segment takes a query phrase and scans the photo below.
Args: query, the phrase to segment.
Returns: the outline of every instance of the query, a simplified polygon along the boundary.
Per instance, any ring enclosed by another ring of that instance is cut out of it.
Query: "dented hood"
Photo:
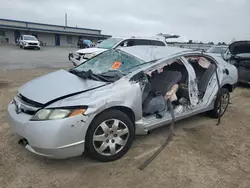
[[[80,78],[79,77],[64,70],[58,70],[60,71],[53,72],[35,79],[27,83],[20,87],[19,92],[21,95],[33,101],[43,104],[45,104],[51,101],[71,94],[75,94],[75,93],[88,91],[106,85],[106,83],[104,82],[97,81],[84,79]]]
[[[250,53],[250,41],[236,41],[229,45],[229,50],[232,55],[245,54]]]

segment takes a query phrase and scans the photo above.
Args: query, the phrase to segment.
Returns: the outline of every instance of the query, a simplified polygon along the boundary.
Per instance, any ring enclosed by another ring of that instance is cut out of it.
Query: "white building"
[[[72,27],[55,25],[38,23],[22,21],[3,19],[0,18],[0,41],[5,42],[12,44],[15,44],[16,40],[20,35],[27,34],[37,36],[38,40],[44,43],[48,46],[76,46],[79,39],[80,38],[88,39],[94,42],[101,39],[106,39],[112,36],[101,34],[101,30],[84,28]]]

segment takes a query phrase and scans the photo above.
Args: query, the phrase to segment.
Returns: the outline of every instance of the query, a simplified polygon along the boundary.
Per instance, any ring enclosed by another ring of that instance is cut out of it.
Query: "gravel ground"
[[[0,188],[73,188],[122,187],[131,187],[135,188],[144,187],[157,188],[161,187],[210,188],[218,187],[233,188],[246,188],[250,187],[250,102],[250,87],[246,86],[239,86],[232,95],[232,103],[223,117],[220,126],[216,126],[217,120],[212,119],[203,114],[181,121],[176,124],[175,135],[172,141],[146,169],[142,171],[138,170],[139,165],[145,161],[165,140],[168,132],[168,126],[157,129],[147,136],[143,136],[137,137],[130,151],[120,160],[109,163],[101,163],[91,160],[84,156],[63,160],[55,160],[47,159],[34,155],[27,151],[21,146],[17,144],[17,138],[11,132],[8,125],[6,112],[8,103],[17,92],[19,86],[27,81],[56,69],[51,68],[38,68],[34,69],[12,70],[0,70]]]

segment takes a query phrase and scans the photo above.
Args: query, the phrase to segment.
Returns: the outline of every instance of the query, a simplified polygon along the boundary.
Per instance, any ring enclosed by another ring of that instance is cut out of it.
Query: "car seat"
[[[178,64],[177,62],[173,62],[173,63],[167,66],[168,70],[173,71],[177,71],[181,72],[182,76],[181,80],[180,81],[181,84],[186,84],[186,82],[188,79],[188,72],[185,66],[183,65]]]
[[[213,74],[215,73],[216,69],[216,65],[214,64],[210,64],[208,68],[206,70],[201,78],[198,82],[198,89],[199,93],[198,95],[202,98],[205,93],[210,80]],[[178,92],[177,90],[177,95],[180,97],[185,97],[183,98],[189,99],[189,89],[187,88],[179,88]]]
[[[163,72],[159,73],[156,71],[152,73],[151,84],[151,91],[154,93],[160,92],[163,96],[164,95],[169,91],[171,90],[171,89],[174,85],[179,83],[182,77],[182,76],[181,72],[177,71],[175,71],[167,70],[167,67],[164,67]]]
[[[172,87],[179,83],[181,79],[182,76],[180,72],[176,71],[170,71],[165,69],[163,72],[159,73],[155,70],[152,74],[152,77],[150,82],[151,84],[151,90],[146,98],[143,103],[143,112],[144,116],[147,115],[151,115],[165,110],[166,105],[166,101],[164,98],[165,94],[172,89]]]
[[[200,81],[198,83],[198,88],[199,92],[203,94],[205,93],[209,82],[213,74],[215,73],[216,69],[216,65],[214,64],[210,64],[208,68],[206,70]]]

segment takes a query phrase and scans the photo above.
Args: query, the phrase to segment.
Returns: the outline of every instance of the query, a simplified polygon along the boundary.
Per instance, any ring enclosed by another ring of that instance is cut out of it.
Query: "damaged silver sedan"
[[[121,158],[130,148],[136,135],[145,135],[151,130],[171,123],[174,113],[175,121],[208,111],[211,116],[218,118],[224,114],[229,103],[230,95],[234,88],[238,78],[236,67],[227,63],[221,58],[214,55],[180,48],[164,47],[136,46],[117,49],[113,49],[105,52],[68,71],[60,70],[32,80],[21,87],[18,94],[10,103],[8,107],[9,123],[12,129],[20,138],[19,143],[32,152],[42,156],[54,158],[66,158],[81,155],[84,151],[91,157],[100,161],[112,161]]]

